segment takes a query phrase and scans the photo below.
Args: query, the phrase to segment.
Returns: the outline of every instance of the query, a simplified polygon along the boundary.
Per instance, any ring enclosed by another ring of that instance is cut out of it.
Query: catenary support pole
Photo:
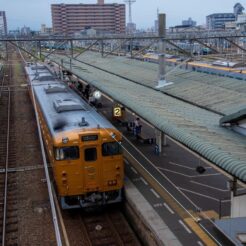
[[[159,24],[159,37],[161,37],[159,44],[159,81],[165,81],[165,73],[166,69],[165,64],[165,53],[166,47],[164,39],[165,39],[166,35],[166,15],[164,14],[159,14],[158,20]]]

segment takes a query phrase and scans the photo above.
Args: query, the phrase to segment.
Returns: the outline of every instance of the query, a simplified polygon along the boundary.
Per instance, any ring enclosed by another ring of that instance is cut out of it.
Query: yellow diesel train
[[[29,83],[30,89],[32,85],[34,95],[30,95],[35,98],[41,128],[45,145],[52,169],[57,192],[63,209],[68,209],[98,205],[103,205],[121,202],[124,183],[124,173],[123,158],[121,146],[122,137],[120,132],[115,129],[109,122],[100,115],[63,82],[55,78],[49,69],[44,64],[28,64],[25,68]]]

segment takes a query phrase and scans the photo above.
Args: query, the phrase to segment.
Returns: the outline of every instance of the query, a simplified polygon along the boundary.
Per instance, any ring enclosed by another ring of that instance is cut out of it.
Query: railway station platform
[[[112,120],[112,102],[105,97],[102,101],[103,108],[97,109],[123,133],[123,144],[125,160],[126,179],[126,198],[136,211],[153,233],[157,241],[166,237],[174,239],[165,228],[163,237],[159,237],[158,227],[153,227],[152,212],[161,222],[163,228],[167,227],[175,236],[178,241],[183,245],[216,245],[212,237],[214,237],[224,244],[229,245],[234,245],[227,239],[217,234],[217,230],[211,226],[211,237],[207,233],[201,229],[200,224],[210,223],[210,219],[215,219],[221,216],[228,216],[230,211],[229,207],[230,203],[224,203],[221,212],[218,208],[219,201],[216,197],[223,198],[226,193],[228,200],[230,195],[229,190],[222,194],[202,186],[198,187],[193,190],[191,180],[201,185],[207,183],[210,178],[214,179],[210,182],[221,187],[226,184],[226,178],[213,169],[208,165],[192,154],[187,152],[175,142],[168,138],[163,153],[156,152],[155,143],[144,142],[135,136],[133,131],[117,120]],[[142,126],[142,132],[150,138],[154,138],[155,134],[154,128],[142,119],[140,117],[140,122]],[[125,116],[126,122],[133,122],[138,116],[126,109]],[[131,195],[131,188],[137,189],[133,193],[139,193],[143,198],[145,202],[138,201],[138,196]],[[205,169],[205,173],[199,174],[196,170],[197,165],[202,165]],[[191,202],[191,199],[195,200],[195,204]],[[189,192],[193,192],[191,198]],[[199,192],[204,195],[198,196]],[[209,201],[205,200],[210,197]]]
[[[143,129],[154,137],[154,128],[149,125],[156,127],[170,136],[162,153],[157,152],[154,144],[146,144],[140,141],[122,125],[116,125],[124,134],[123,147],[129,151],[125,154],[126,163],[130,163],[129,168],[126,167],[127,174],[133,184],[136,185],[157,213],[163,217],[166,224],[177,237],[184,244],[195,242],[195,245],[212,245],[220,241],[224,245],[230,245],[230,241],[217,235],[214,226],[213,220],[220,217],[228,216],[230,211],[230,191],[227,186],[229,181],[228,177],[209,165],[204,160],[212,161],[217,166],[228,171],[231,164],[230,173],[241,180],[246,179],[242,172],[238,172],[245,157],[244,147],[246,139],[229,130],[219,126],[219,121],[222,115],[226,113],[225,108],[226,102],[215,110],[211,107],[209,108],[199,107],[190,101],[179,100],[175,87],[171,88],[173,95],[154,90],[145,80],[139,82],[141,76],[154,77],[146,74],[150,71],[146,69],[146,73],[137,72],[140,76],[134,82],[131,76],[138,76],[134,73],[126,76],[113,74],[104,67],[100,68],[76,61],[75,65],[82,68],[74,68],[75,75],[83,81],[90,84],[112,98],[117,99],[120,104],[141,116],[145,123]],[[113,105],[109,106],[103,104],[102,113],[111,117]],[[240,98],[235,90],[231,102],[233,106]],[[196,171],[198,166],[202,166],[205,170],[203,174]],[[133,121],[136,116],[129,113],[129,121]],[[208,233],[203,232],[205,227],[209,229]],[[175,85],[181,86],[181,81]],[[69,67],[67,60],[65,66]],[[110,65],[101,63],[102,66]],[[190,99],[192,95],[188,93]],[[224,97],[225,93],[220,94]],[[178,218],[173,219],[174,215]],[[59,63],[59,59],[55,60]],[[198,94],[196,98],[200,98]]]
[[[127,177],[125,180],[125,189],[126,205],[125,205],[128,217],[130,217],[135,227],[134,229],[139,233],[141,239],[148,243],[148,245],[170,245],[181,246],[182,244],[159,215],[136,187]]]

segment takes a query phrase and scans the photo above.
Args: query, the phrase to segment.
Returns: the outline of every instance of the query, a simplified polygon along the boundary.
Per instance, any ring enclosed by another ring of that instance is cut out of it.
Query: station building
[[[119,4],[115,3],[109,4],[105,4],[103,0],[98,0],[97,4],[52,4],[51,6],[52,18],[53,32],[60,34],[72,34],[76,32],[80,32],[82,30],[91,28],[96,30],[100,32],[111,33],[116,34],[125,33],[125,25],[126,21],[125,14],[125,4]]]

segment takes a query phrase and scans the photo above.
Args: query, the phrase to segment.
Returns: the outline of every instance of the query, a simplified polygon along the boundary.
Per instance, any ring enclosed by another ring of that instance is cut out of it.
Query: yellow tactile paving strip
[[[215,246],[217,245],[204,231],[192,218],[188,218],[184,219],[185,223],[189,226],[189,229],[190,227],[203,242],[204,243],[207,245],[211,246]]]
[[[210,219],[218,219],[219,218],[219,214],[213,210],[209,210],[207,211],[203,211],[205,212],[201,213],[201,217],[205,218],[205,219],[209,218]]]

